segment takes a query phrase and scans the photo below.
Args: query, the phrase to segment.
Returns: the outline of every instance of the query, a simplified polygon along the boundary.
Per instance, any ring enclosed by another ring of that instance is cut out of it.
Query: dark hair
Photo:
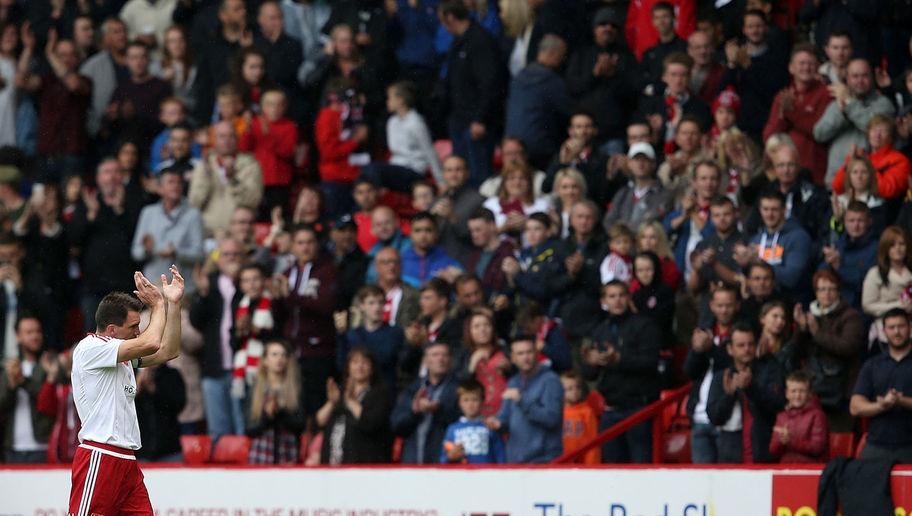
[[[768,200],[775,200],[779,202],[783,207],[786,205],[786,199],[785,195],[776,189],[766,189],[759,197],[759,201]]]
[[[10,232],[0,232],[0,246],[8,245],[12,245],[21,246],[22,242],[14,233]]]
[[[743,13],[742,17],[742,21],[749,16],[756,16],[762,19],[766,23],[768,24],[766,13],[764,11],[757,9],[748,9]]]
[[[432,225],[435,231],[439,230],[438,229],[438,224],[436,219],[434,215],[426,211],[413,215],[410,221],[411,226],[414,226],[417,222],[424,221],[429,221]]]
[[[375,285],[370,284],[362,287],[356,292],[355,298],[358,303],[362,303],[366,299],[369,297],[376,297],[385,298],[385,294],[383,290],[379,287]]]
[[[457,399],[466,394],[474,394],[479,396],[482,401],[484,400],[484,387],[479,381],[472,377],[469,377],[460,382],[457,388]]]
[[[672,52],[665,57],[662,62],[662,68],[663,72],[670,64],[679,64],[685,66],[689,70],[693,69],[694,61],[687,53],[678,51],[680,52]]]
[[[749,333],[756,341],[756,332],[754,326],[750,323],[746,321],[738,321],[732,326],[731,330],[730,335],[732,335],[736,332]],[[731,340],[729,340],[729,344],[731,344]]]
[[[345,368],[342,375],[347,378],[349,366],[352,360],[355,356],[361,356],[370,362],[371,366],[371,373],[369,379],[369,384],[372,386],[377,385],[381,380],[377,364],[376,359],[370,349],[365,346],[356,346],[349,351],[346,357]]]
[[[882,321],[885,323],[888,319],[900,317],[904,318],[908,323],[909,314],[902,308],[896,307],[898,308],[893,308],[887,311],[882,317]]]
[[[255,270],[259,272],[262,276],[266,277],[267,273],[263,266],[257,263],[253,262],[254,263],[248,263],[241,266],[238,272],[238,278],[246,271],[251,270]]]
[[[495,218],[493,213],[489,209],[482,207],[478,207],[470,216],[468,220],[483,220],[490,223],[495,223]]]
[[[675,13],[673,5],[669,2],[665,1],[655,2],[650,12],[654,13],[661,10],[665,10],[669,12],[674,19]]]
[[[636,278],[636,259],[643,258],[647,259],[652,262],[654,269],[653,284],[661,282],[661,262],[657,254],[651,251],[642,251],[637,253],[633,261],[633,274]],[[651,285],[645,285],[641,283],[641,286],[646,287]],[[638,276],[636,280],[640,281]]]
[[[850,211],[856,213],[862,213],[868,215],[870,214],[870,209],[866,203],[853,198],[846,207],[846,212]]]
[[[726,196],[718,196],[712,200],[709,207],[731,206],[732,208],[736,207],[734,201],[730,198]]]
[[[515,321],[517,329],[517,333],[523,333],[526,325],[537,318],[545,316],[545,312],[541,305],[534,301],[528,301],[519,306],[516,312]]]
[[[461,286],[471,282],[477,283],[480,288],[482,287],[482,281],[478,276],[473,273],[463,273],[458,275],[453,282],[453,289],[458,291]]]
[[[684,114],[679,121],[677,127],[680,128],[683,123],[690,123],[695,124],[702,135],[704,131],[702,124],[699,118],[692,114]],[[711,164],[715,165],[716,169],[720,170],[719,166],[714,160],[710,159],[705,159],[698,162],[693,168],[704,165]]]
[[[438,11],[441,17],[444,17],[450,15],[461,21],[469,20],[470,13],[463,0],[446,0],[440,4],[439,3]]]
[[[416,85],[409,81],[398,81],[389,86],[389,88],[396,96],[400,97],[405,105],[410,108],[414,108],[416,103],[417,91]]]
[[[795,57],[798,53],[807,53],[811,55],[819,61],[816,46],[810,43],[797,43],[793,48],[790,55],[790,59]]]
[[[142,302],[138,299],[129,294],[122,292],[112,292],[105,296],[99,304],[95,314],[95,320],[98,330],[103,329],[112,324],[116,326],[122,326],[126,321],[129,312],[141,312],[144,306]]]
[[[149,50],[149,46],[145,43],[139,40],[133,40],[128,43],[125,50],[129,50],[131,48],[140,48],[144,50],[148,54]]]
[[[748,276],[750,276],[752,269],[759,268],[765,271],[771,273],[769,274],[775,278],[775,270],[771,265],[767,263],[762,261],[753,262],[749,265],[747,270]]]
[[[421,287],[420,292],[428,291],[428,290],[432,291],[440,297],[442,297],[448,300],[451,292],[451,287],[446,281],[438,277],[434,277],[427,281],[425,285]]]
[[[598,127],[598,123],[596,118],[593,112],[589,110],[585,109],[578,109],[573,111],[568,119],[568,127],[572,121],[572,119],[578,116],[584,116],[590,119],[595,127]]]
[[[527,217],[527,221],[535,221],[542,224],[546,230],[550,230],[553,224],[552,220],[546,213],[542,212],[535,212]]]
[[[39,322],[39,325],[41,325],[41,320],[37,313],[26,310],[22,310],[18,315],[16,319],[14,329],[18,332],[21,323],[25,320],[33,319]]]
[[[600,290],[600,294],[604,294],[608,288],[613,287],[619,287],[623,289],[625,293],[629,293],[629,285],[625,282],[618,279],[614,279],[609,281],[603,285]]]
[[[291,229],[290,232],[292,239],[300,232],[308,232],[312,234],[315,239],[319,239],[318,231],[311,224],[303,223],[294,225]]]
[[[513,337],[510,341],[509,346],[509,351],[511,354],[516,343],[523,342],[527,342],[531,343],[534,350],[536,339],[534,335],[530,335],[523,333],[519,333]]]
[[[834,38],[844,38],[848,39],[850,44],[854,44],[853,39],[850,33],[843,29],[838,29],[831,31],[827,37],[825,44],[829,44],[830,40]]]

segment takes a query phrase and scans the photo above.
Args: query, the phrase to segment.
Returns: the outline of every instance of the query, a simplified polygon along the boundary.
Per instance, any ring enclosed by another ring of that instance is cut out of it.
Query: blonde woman
[[[247,414],[247,433],[252,439],[248,460],[249,464],[293,464],[298,462],[300,433],[304,430],[306,417],[301,397],[301,381],[297,361],[293,358],[287,345],[283,341],[273,340],[266,344],[263,358],[257,371],[252,393],[249,399]]]
[[[661,268],[660,273],[660,280],[675,291],[681,283],[682,275],[674,259],[668,239],[667,235],[661,223],[657,221],[652,221],[641,225],[637,233],[637,253],[650,252],[656,254],[659,258]]]
[[[528,51],[535,19],[534,13],[528,0],[500,0],[499,4],[501,20],[503,24],[505,34],[512,42],[508,63],[511,76],[515,76],[527,64]]]
[[[566,238],[570,232],[569,217],[572,206],[587,197],[587,185],[584,177],[581,172],[574,168],[565,168],[558,171],[554,180],[552,192],[553,206],[549,213],[554,223],[554,227],[558,228],[558,234],[561,239]]]
[[[758,173],[751,178],[746,186],[742,184],[741,195],[741,199],[746,206],[753,206],[760,194],[768,188],[770,184],[776,180],[775,170],[772,164],[772,157],[782,146],[787,146],[793,149],[797,150],[791,137],[784,133],[775,133],[768,138],[765,143],[762,164],[759,166],[762,173]]]
[[[727,196],[737,203],[741,189],[748,186],[752,180],[762,172],[762,159],[758,148],[751,138],[735,127],[723,132],[717,141],[714,151],[716,160],[719,164],[724,174],[724,178],[720,185],[720,193]]]

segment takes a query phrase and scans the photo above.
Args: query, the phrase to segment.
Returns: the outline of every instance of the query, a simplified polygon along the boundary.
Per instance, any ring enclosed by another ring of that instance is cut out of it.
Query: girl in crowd
[[[547,213],[550,206],[549,198],[543,196],[538,199],[534,199],[532,176],[532,171],[528,166],[517,164],[508,164],[502,173],[503,179],[498,196],[488,198],[482,205],[494,214],[496,223],[500,232],[517,235],[522,231],[527,215],[541,211]]]
[[[633,262],[633,272],[634,278],[631,282],[632,301],[637,313],[652,318],[660,327],[663,337],[662,342],[671,345],[672,325],[674,314],[674,291],[667,285],[663,283],[658,274],[661,270],[661,262],[658,256],[652,251],[641,251],[636,256]]]
[[[243,48],[238,56],[232,71],[232,82],[240,93],[245,111],[254,114],[261,114],[260,98],[263,93],[275,86],[265,77],[265,56],[261,51],[253,47]]]
[[[637,252],[643,252],[648,251],[656,254],[660,261],[659,277],[662,282],[674,290],[677,290],[681,282],[682,275],[674,259],[667,236],[660,222],[656,221],[641,224],[637,234]]]
[[[912,312],[912,297],[910,297],[912,281],[912,263],[908,249],[909,240],[904,230],[897,226],[888,226],[882,233],[878,247],[877,264],[869,270],[864,279],[862,291],[862,307],[865,314],[879,319],[872,326],[870,340],[878,340],[886,342],[880,317],[889,310],[897,307],[902,308],[908,312]]]
[[[330,465],[368,463],[387,463],[391,461],[392,436],[389,426],[389,421],[393,400],[387,387],[382,382],[373,357],[366,348],[361,347],[350,350],[346,362],[342,387],[331,378],[327,382],[327,402],[317,411],[316,418],[318,426],[323,429],[321,463]]]
[[[570,233],[569,217],[572,206],[577,202],[587,197],[587,187],[584,176],[575,168],[565,168],[558,171],[555,177],[553,186],[554,198],[554,205],[550,212],[554,222],[554,226],[558,231],[559,238],[566,238]]]
[[[292,357],[288,348],[283,342],[274,340],[266,343],[264,356],[260,363],[248,405],[246,434],[252,438],[248,460],[249,464],[293,464],[298,462],[300,436],[304,429],[306,417],[301,399],[301,381],[297,361]]]
[[[193,89],[197,74],[197,68],[189,48],[186,30],[180,25],[174,25],[165,32],[163,56],[160,62],[153,63],[151,70],[153,74],[167,81],[171,84],[174,96],[178,98],[183,102],[187,112],[194,112],[196,99]]]
[[[473,377],[484,387],[484,401],[481,407],[481,415],[485,417],[496,415],[500,408],[500,396],[507,387],[507,376],[510,370],[510,362],[503,352],[503,344],[497,340],[497,335],[494,331],[494,321],[489,311],[482,309],[472,311],[470,316],[466,318],[462,341],[469,358],[464,372]]]
[[[834,221],[838,227],[842,227],[842,220],[847,206],[853,200],[861,201],[867,205],[871,213],[872,225],[877,233],[885,224],[886,217],[884,201],[879,195],[877,174],[871,162],[866,157],[852,157],[847,163],[846,167],[836,174],[838,178],[846,169],[848,173],[845,188],[841,195],[834,192],[831,201]]]
[[[757,355],[762,356],[769,353],[773,355],[786,371],[790,372],[798,368],[795,355],[795,347],[790,338],[791,321],[789,319],[789,310],[785,303],[777,300],[765,303],[761,308],[759,322],[761,330],[757,348]]]

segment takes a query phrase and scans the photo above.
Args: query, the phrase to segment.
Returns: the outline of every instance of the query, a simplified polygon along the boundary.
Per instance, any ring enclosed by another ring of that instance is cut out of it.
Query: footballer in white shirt
[[[153,510],[134,452],[141,447],[140,436],[134,401],[136,390],[134,368],[162,364],[177,357],[180,349],[181,331],[180,303],[184,293],[184,280],[176,267],[171,265],[171,282],[162,274],[160,288],[151,283],[141,272],[134,272],[135,297],[123,292],[113,292],[103,298],[96,312],[96,332],[88,335],[73,348],[72,393],[82,425],[79,435],[80,444],[73,461],[69,512],[70,516],[109,515],[124,513],[153,515]],[[139,331],[140,313],[145,307],[151,310],[150,322],[143,332]]]

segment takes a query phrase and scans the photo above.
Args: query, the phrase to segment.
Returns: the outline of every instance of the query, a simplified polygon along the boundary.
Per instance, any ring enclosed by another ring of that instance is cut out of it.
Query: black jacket
[[[741,99],[741,111],[738,126],[757,141],[762,141],[762,131],[768,119],[774,97],[781,89],[788,85],[789,77],[787,70],[788,56],[788,48],[771,42],[766,52],[751,58],[751,65],[747,68],[726,69],[719,89],[723,89],[730,85],[734,86]]]
[[[390,415],[393,404],[392,394],[384,384],[378,383],[367,391],[362,401],[362,413],[360,419],[355,419],[351,413],[340,404],[328,425],[323,431],[323,442],[321,452],[321,462],[327,465],[330,451],[330,437],[334,423],[338,417],[344,418],[345,431],[342,445],[343,453],[342,464],[381,464],[390,462],[393,438],[390,429]]]
[[[417,431],[423,419],[423,415],[414,413],[412,409],[412,402],[418,391],[426,386],[426,379],[420,377],[400,393],[390,418],[391,428],[395,434],[404,438],[401,460],[402,464],[413,464],[418,463],[418,450],[419,442]],[[459,419],[460,413],[458,406],[456,393],[457,381],[456,377],[451,374],[444,378],[439,388],[442,389],[438,398],[440,405],[437,411],[431,416],[430,425],[423,445],[423,464],[433,464],[439,461],[441,450],[447,427]]]
[[[448,103],[450,124],[457,129],[466,129],[474,122],[484,123],[489,129],[500,126],[503,115],[503,101],[506,97],[506,73],[499,55],[497,42],[486,30],[473,22],[464,34],[454,40],[447,58],[447,75],[445,81]]]
[[[732,394],[725,393],[723,385],[723,376],[730,368],[718,371],[714,374],[708,398],[707,411],[711,423],[718,426],[724,425],[730,417],[736,403],[740,403],[742,395],[746,397],[752,418],[751,435],[752,456],[755,463],[767,463],[772,462],[769,452],[769,444],[777,413],[785,408],[786,401],[784,395],[784,373],[778,361],[769,354],[757,359],[751,364],[752,380],[746,390],[737,390]]]
[[[630,115],[636,99],[636,70],[637,64],[634,56],[625,45],[619,43],[602,48],[594,44],[581,48],[569,57],[566,72],[566,81],[571,95],[580,101],[581,105],[594,114],[599,129],[599,139],[624,138],[625,127],[624,122]],[[619,56],[615,72],[611,77],[594,77],[592,71],[599,55],[604,54]]]
[[[604,398],[608,406],[620,409],[629,409],[638,408],[658,399],[660,385],[658,373],[658,361],[661,344],[661,333],[652,319],[628,312],[620,316],[609,316],[592,331],[592,339],[599,344],[611,344],[620,354],[620,361],[616,364],[604,367],[598,367],[583,365],[583,374],[587,379],[596,381],[597,388]]]
[[[135,399],[136,409],[143,447],[136,452],[138,458],[154,460],[181,451],[179,415],[186,403],[185,385],[180,373],[166,364],[151,371],[154,376],[155,392],[140,392]]]
[[[791,195],[792,205],[790,218],[795,219],[808,234],[814,242],[821,243],[825,241],[830,232],[831,204],[829,197],[824,189],[807,181],[798,181],[786,195]],[[761,228],[763,223],[760,215],[758,202],[751,211],[745,225],[745,235],[755,235]],[[774,181],[769,184],[768,189],[779,189],[779,181]]]
[[[86,208],[83,203],[79,203],[69,224],[66,229],[70,244],[81,249],[81,263],[83,277],[92,279],[84,284],[89,293],[102,296],[112,291],[132,292],[135,286],[132,280],[133,274],[138,268],[131,255],[132,240],[142,205],[128,198],[123,203],[124,211],[118,215],[97,195],[100,206],[98,213],[94,221],[88,221]]]
[[[197,76],[193,86],[193,93],[196,99],[196,103],[194,117],[200,123],[208,123],[213,115],[215,103],[215,91],[222,85],[231,81],[230,73],[232,62],[242,48],[238,42],[230,42],[225,39],[220,26],[213,32],[197,50]]]
[[[599,302],[601,279],[599,268],[606,253],[605,238],[597,231],[580,249],[584,257],[584,265],[574,278],[567,273],[564,261],[578,250],[578,246],[573,235],[562,241],[556,246],[556,259],[550,262],[547,275],[548,289],[556,294],[560,302],[557,313],[571,338],[587,336],[603,317]]]
[[[727,340],[718,345],[714,345],[709,351],[700,353],[696,352],[691,348],[688,352],[683,367],[684,375],[693,383],[686,407],[687,414],[692,418],[700,397],[700,387],[708,371],[714,374],[731,366],[731,358],[726,349]]]
[[[201,363],[201,373],[203,377],[219,377],[226,372],[223,363],[221,340],[221,323],[225,301],[222,296],[218,287],[219,272],[215,272],[209,275],[210,286],[208,294],[200,297],[192,304],[189,315],[191,324],[202,334],[204,342]],[[230,301],[232,318],[243,295],[238,288]],[[234,333],[234,325],[232,320],[230,334]]]
[[[359,246],[355,245],[353,249],[341,259],[332,253],[337,268],[338,288],[336,300],[336,310],[345,310],[349,308],[357,291],[365,284],[365,277],[369,263],[369,259]]]

